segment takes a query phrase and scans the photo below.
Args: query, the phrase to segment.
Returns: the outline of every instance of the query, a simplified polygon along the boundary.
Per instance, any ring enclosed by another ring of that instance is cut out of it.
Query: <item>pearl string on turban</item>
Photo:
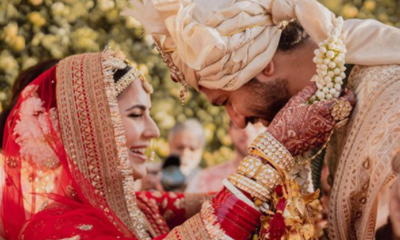
[[[286,21],[297,19],[316,44],[325,40],[332,29],[335,15],[329,10],[315,0],[152,0],[144,0],[143,3],[137,0],[131,0],[132,7],[125,10],[122,14],[132,16],[143,24],[147,33],[152,35],[155,40],[160,44],[159,48],[173,63],[184,79],[179,81],[197,89],[201,86],[212,89],[221,89],[230,91],[238,89],[257,75],[266,67],[273,57],[277,49],[282,30]],[[366,65],[400,64],[400,30],[373,20],[346,20],[342,30],[345,37],[344,42],[347,49],[345,63]]]

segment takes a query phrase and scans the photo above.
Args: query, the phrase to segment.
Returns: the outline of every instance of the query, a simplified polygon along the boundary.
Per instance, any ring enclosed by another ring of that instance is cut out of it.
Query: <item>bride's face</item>
[[[144,154],[145,149],[149,147],[150,139],[159,137],[159,130],[150,115],[151,104],[150,95],[144,90],[142,81],[136,79],[118,98],[118,104],[126,134],[127,146],[129,153],[129,157],[133,170],[133,176],[135,180],[144,177],[146,174],[146,170],[145,163],[148,157]]]

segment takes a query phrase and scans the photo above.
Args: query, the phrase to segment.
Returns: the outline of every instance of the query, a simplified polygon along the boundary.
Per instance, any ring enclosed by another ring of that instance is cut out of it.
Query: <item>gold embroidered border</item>
[[[183,224],[182,225],[175,228],[171,231],[165,239],[168,240],[185,240],[194,239],[211,240],[207,232],[207,230],[204,226],[199,214],[198,214],[188,220]]]
[[[63,141],[69,158],[70,170],[88,201],[95,207],[101,209],[110,221],[114,225],[127,237],[132,237],[132,232],[140,239],[149,239],[145,226],[143,215],[137,206],[132,176],[125,145],[125,138],[115,95],[115,85],[112,78],[112,72],[108,64],[112,52],[107,51],[103,53],[85,54],[70,57],[60,62],[57,68],[57,103]],[[87,182],[96,190],[92,191]]]

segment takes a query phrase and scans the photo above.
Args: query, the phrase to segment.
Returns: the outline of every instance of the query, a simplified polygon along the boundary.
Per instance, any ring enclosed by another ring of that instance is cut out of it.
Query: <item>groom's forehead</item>
[[[218,89],[211,89],[203,87],[200,86],[199,91],[205,95],[210,103],[215,106],[221,106],[224,100],[229,97],[228,91],[226,91]]]

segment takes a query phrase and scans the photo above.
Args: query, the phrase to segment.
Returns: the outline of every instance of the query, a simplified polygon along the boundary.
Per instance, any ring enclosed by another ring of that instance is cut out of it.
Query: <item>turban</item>
[[[131,0],[131,7],[126,9],[123,14],[134,17],[143,24],[146,32],[152,35],[158,44],[162,55],[169,58],[169,65],[176,69],[187,84],[197,89],[201,86],[211,89],[220,89],[230,91],[236,90],[252,79],[264,69],[272,59],[277,49],[282,31],[287,21],[297,19],[310,37],[317,44],[325,40],[334,28],[335,15],[329,10],[315,0],[152,0],[144,0],[143,3],[137,0]],[[373,20],[360,20],[354,19],[345,21],[342,29],[342,33],[347,51],[345,59],[346,63],[365,65],[400,64],[400,30]]]

